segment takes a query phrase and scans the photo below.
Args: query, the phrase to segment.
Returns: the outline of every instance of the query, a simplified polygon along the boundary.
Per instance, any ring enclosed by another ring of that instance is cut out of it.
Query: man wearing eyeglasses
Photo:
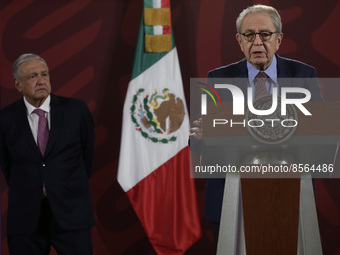
[[[249,64],[254,68],[258,70],[263,71],[267,69],[270,65],[275,57],[275,54],[279,47],[282,41],[283,35],[281,31],[282,27],[281,22],[276,25],[274,24],[275,20],[270,14],[266,14],[261,12],[250,12],[247,16],[242,16],[243,11],[237,20],[237,33],[236,37],[241,49],[245,56]]]
[[[212,85],[218,82],[217,78],[246,78],[248,84],[238,84],[244,95],[248,94],[246,89],[250,86],[253,90],[253,98],[256,93],[256,78],[261,74],[267,78],[265,85],[266,94],[272,94],[272,87],[278,87],[277,78],[316,78],[316,73],[315,68],[301,62],[281,57],[276,54],[281,44],[283,38],[281,18],[277,10],[273,7],[262,5],[254,5],[242,11],[236,21],[236,25],[237,31],[236,38],[245,57],[244,59],[238,62],[212,70],[208,74],[208,82]],[[217,245],[224,189],[224,179],[208,179],[205,195],[205,206],[206,216],[212,223],[215,245]],[[203,136],[201,127],[202,123],[202,119],[193,122],[195,128],[189,129],[194,139],[190,139],[191,147],[198,148]],[[322,100],[319,86],[315,83],[302,85],[311,92],[311,100]],[[221,93],[224,101],[232,101],[231,94]]]

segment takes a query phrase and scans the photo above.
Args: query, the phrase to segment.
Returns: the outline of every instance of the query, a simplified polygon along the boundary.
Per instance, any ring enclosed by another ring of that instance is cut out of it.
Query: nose
[[[253,44],[258,45],[262,45],[263,42],[262,41],[259,34],[255,34],[255,38],[253,42]]]
[[[37,84],[41,84],[44,83],[44,79],[42,75],[40,74],[38,75],[37,76]]]
[[[42,76],[40,75],[38,75],[37,78],[37,85],[40,85],[44,83],[44,80]]]

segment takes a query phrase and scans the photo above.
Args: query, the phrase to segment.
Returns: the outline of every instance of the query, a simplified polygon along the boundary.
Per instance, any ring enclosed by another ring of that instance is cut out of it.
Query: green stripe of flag
[[[145,34],[152,35],[154,34],[154,26],[151,26],[145,25]]]
[[[144,8],[154,8],[153,5],[153,0],[144,0]]]
[[[143,10],[141,20],[136,49],[135,55],[134,62],[131,75],[130,80],[132,80],[142,73],[147,69],[157,62],[169,52],[154,53],[146,52],[145,51],[145,43],[144,39],[145,35],[144,16],[144,12]],[[172,36],[172,50],[175,46],[175,43],[173,33]]]

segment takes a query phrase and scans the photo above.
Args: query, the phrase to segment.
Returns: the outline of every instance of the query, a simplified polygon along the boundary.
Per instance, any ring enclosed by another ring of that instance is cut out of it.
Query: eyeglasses
[[[260,38],[263,42],[271,39],[272,34],[277,34],[280,32],[270,32],[262,31],[264,32],[260,32],[254,33],[256,32],[244,33],[240,34],[249,42],[253,42],[255,39],[257,34],[258,34]]]

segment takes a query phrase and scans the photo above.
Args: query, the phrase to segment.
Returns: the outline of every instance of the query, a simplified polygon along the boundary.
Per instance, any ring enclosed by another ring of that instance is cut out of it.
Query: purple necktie
[[[255,100],[262,96],[267,95],[268,93],[268,91],[265,85],[266,84],[266,80],[268,77],[266,73],[264,72],[259,72],[256,76],[256,81],[255,96]]]
[[[45,115],[45,111],[44,111],[40,109],[35,109],[34,111],[39,117],[38,128],[38,132],[37,137],[38,145],[42,155],[44,155],[46,148],[49,135],[49,131],[47,121]]]

